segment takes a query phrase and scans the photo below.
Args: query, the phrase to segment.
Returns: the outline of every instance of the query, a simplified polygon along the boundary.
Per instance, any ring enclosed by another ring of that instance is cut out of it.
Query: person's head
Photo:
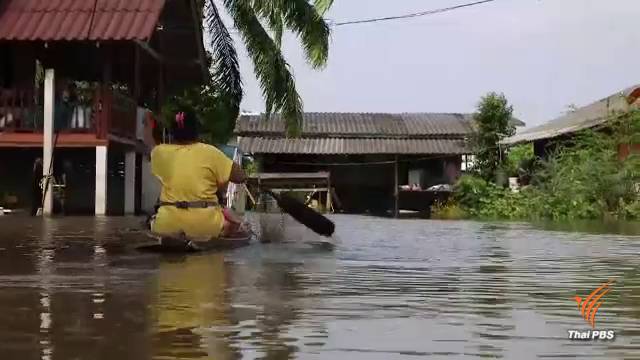
[[[198,120],[195,114],[191,109],[184,107],[180,107],[172,120],[171,129],[172,136],[175,142],[182,143],[197,142],[199,138],[199,125]]]

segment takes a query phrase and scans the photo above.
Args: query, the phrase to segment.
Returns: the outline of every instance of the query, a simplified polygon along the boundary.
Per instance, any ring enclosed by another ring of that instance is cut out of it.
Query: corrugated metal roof
[[[564,134],[572,133],[581,130],[591,128],[604,123],[616,112],[625,112],[629,110],[637,104],[637,100],[640,95],[640,84],[629,88],[583,107],[549,122],[538,126],[533,127],[511,137],[505,139],[500,143],[511,145],[543,139],[552,138]]]
[[[166,0],[99,0],[95,1],[87,0],[2,0],[0,4],[0,40],[50,41],[65,40],[144,40],[151,38]]]
[[[385,136],[400,136],[404,137],[436,135],[468,135],[472,130],[470,123],[471,115],[467,114],[412,113],[393,114],[383,113],[305,113],[303,117],[303,127],[302,132],[303,136],[318,136],[322,135],[339,136],[364,136],[368,137]],[[246,134],[263,135],[275,134],[280,135],[284,133],[285,124],[279,114],[274,114],[268,121],[264,115],[241,115],[236,125],[236,133],[240,135]]]
[[[462,139],[394,139],[372,138],[304,138],[291,139],[279,138],[241,137],[238,140],[239,147],[244,153],[265,154],[319,154],[323,155],[338,154],[440,154],[454,155],[470,153]]]

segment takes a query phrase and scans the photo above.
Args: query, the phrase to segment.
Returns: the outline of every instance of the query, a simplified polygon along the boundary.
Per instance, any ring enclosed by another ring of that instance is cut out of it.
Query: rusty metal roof
[[[239,137],[238,146],[243,152],[257,154],[318,154],[322,155],[341,154],[412,154],[416,155],[423,154],[442,154],[453,155],[470,153],[462,139],[395,139],[373,138],[299,138],[295,139],[250,137]]]
[[[302,136],[309,136],[386,137],[390,136],[411,137],[438,136],[447,135],[465,135],[471,132],[470,115],[464,114],[410,113],[395,114],[383,113],[304,113],[303,122]],[[282,135],[285,129],[285,124],[283,120],[278,114],[274,114],[268,121],[264,115],[242,115],[236,125],[236,133],[240,135],[246,134],[263,135]]]
[[[454,137],[463,136],[473,132],[473,114],[450,113],[329,113],[308,112],[303,114],[303,123],[302,136],[361,137],[399,137],[408,138],[453,136]],[[269,136],[274,135],[281,136],[285,129],[285,123],[279,114],[273,114],[269,120],[262,114],[253,114],[249,115],[241,115],[236,123],[235,134],[242,135]],[[523,122],[515,118],[511,121],[517,126],[524,126]]]
[[[68,40],[148,40],[153,33],[166,0],[14,0],[1,0],[0,5],[0,40],[45,41]]]
[[[580,108],[544,124],[533,127],[501,141],[502,144],[510,145],[544,139],[553,138],[565,134],[573,133],[582,130],[595,127],[605,123],[615,114],[621,112],[625,112],[637,106],[640,93],[640,85],[636,85]]]

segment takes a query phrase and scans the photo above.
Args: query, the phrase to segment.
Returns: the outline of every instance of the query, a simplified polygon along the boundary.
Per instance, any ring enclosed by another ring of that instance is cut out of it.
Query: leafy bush
[[[247,175],[252,175],[258,173],[258,164],[255,160],[253,161],[245,161],[243,162],[243,166],[244,170]]]
[[[508,177],[519,177],[530,176],[533,168],[535,158],[532,144],[523,144],[512,147],[508,151],[504,164],[504,168]]]
[[[523,219],[547,219],[560,220],[616,218],[623,219],[640,219],[640,198],[638,193],[640,181],[640,156],[632,155],[623,161],[618,160],[618,145],[622,143],[637,142],[640,138],[640,114],[630,113],[611,123],[608,131],[583,131],[570,142],[565,142],[547,160],[540,163],[532,179],[532,185],[523,187],[520,192],[515,193],[497,186],[481,178],[467,175],[461,177],[455,186],[453,200],[469,215],[480,218]],[[526,150],[520,153],[526,155]]]
[[[434,219],[453,220],[459,220],[467,218],[468,214],[457,204],[453,201],[449,200],[449,201],[442,203],[435,203],[432,207],[430,218]]]

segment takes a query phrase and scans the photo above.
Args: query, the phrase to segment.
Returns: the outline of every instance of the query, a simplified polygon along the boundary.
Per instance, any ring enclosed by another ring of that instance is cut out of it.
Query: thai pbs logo
[[[569,330],[568,332],[570,340],[613,340],[615,337],[615,330],[610,330],[596,329],[595,326],[597,313],[604,301],[604,296],[610,291],[614,281],[610,280],[593,291],[584,299],[579,296],[575,296],[574,300],[576,301],[580,313],[586,322],[591,325],[592,329],[590,330]]]

